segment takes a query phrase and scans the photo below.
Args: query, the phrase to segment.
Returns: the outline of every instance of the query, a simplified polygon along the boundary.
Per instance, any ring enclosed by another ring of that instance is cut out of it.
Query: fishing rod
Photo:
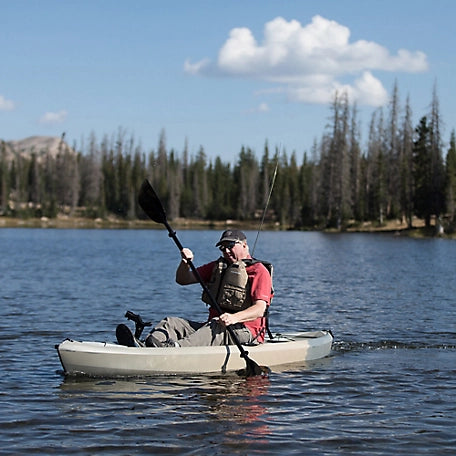
[[[274,186],[278,169],[279,161],[279,156],[278,154],[276,164],[272,180],[270,185],[268,197],[266,203],[257,233],[255,241],[251,252],[251,256],[254,257],[254,253],[260,233],[262,229],[267,210],[270,200]]]

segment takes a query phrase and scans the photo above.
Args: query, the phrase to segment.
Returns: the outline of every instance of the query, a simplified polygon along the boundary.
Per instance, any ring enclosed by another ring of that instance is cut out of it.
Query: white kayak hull
[[[203,373],[223,373],[245,368],[245,361],[240,355],[238,348],[234,345],[227,346],[151,348],[145,347],[128,347],[111,343],[84,341],[80,342],[67,339],[56,346],[65,374],[105,377],[141,376],[162,374]],[[267,366],[271,368],[282,365],[298,363],[324,358],[330,354],[333,338],[332,334],[328,331],[315,331],[280,335],[258,346],[246,347],[249,358],[261,366]]]

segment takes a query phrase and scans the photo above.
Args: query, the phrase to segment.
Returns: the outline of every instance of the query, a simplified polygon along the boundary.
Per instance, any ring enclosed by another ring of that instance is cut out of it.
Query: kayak
[[[182,374],[225,373],[239,370],[245,367],[245,361],[240,355],[237,345],[186,347],[168,347],[164,348],[148,347],[129,347],[112,343],[102,342],[78,341],[67,339],[56,346],[65,375],[84,375],[98,377],[111,377],[144,376],[160,374]],[[277,335],[260,345],[244,347],[249,357],[258,364],[270,368],[320,359],[326,357],[330,354],[334,335],[329,331],[318,331],[283,334]]]

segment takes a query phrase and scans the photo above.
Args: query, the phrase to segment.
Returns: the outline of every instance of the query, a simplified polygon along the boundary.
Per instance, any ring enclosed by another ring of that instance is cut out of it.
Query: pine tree
[[[209,172],[210,178],[210,192],[212,195],[212,199],[209,206],[208,215],[210,219],[217,220],[225,220],[232,217],[233,211],[232,202],[230,197],[230,193],[233,186],[231,176],[230,165],[223,163],[220,157],[216,157],[213,168],[211,165]]]
[[[100,151],[97,147],[95,133],[90,133],[88,150],[84,152],[79,153],[80,196],[79,205],[86,208],[86,215],[94,217],[100,217],[104,215],[104,202],[102,196],[103,177],[101,167],[101,158]]]
[[[331,109],[332,113],[331,123],[330,127],[331,131],[325,136],[322,142],[322,152],[321,156],[322,164],[322,173],[321,178],[324,184],[322,197],[327,199],[326,225],[341,229],[343,225],[351,216],[351,208],[352,206],[350,184],[350,166],[349,143],[349,108],[348,95],[344,92],[341,97],[336,93]]]
[[[300,224],[300,217],[302,212],[302,208],[300,188],[299,171],[295,152],[293,152],[290,159],[287,169],[287,181],[289,197],[290,204],[289,202],[288,214],[287,218],[289,227],[294,228]]]
[[[186,138],[184,146],[184,149],[182,153],[182,189],[180,201],[180,205],[179,212],[180,216],[185,217],[191,217],[193,213],[191,172],[189,157],[188,145],[188,141]]]
[[[418,128],[416,128],[417,138],[414,142],[413,154],[414,174],[414,204],[415,214],[419,217],[425,219],[426,228],[430,226],[432,211],[432,170],[431,147],[430,132],[427,117],[425,116],[421,118]]]
[[[58,215],[57,197],[56,168],[56,162],[50,154],[46,154],[43,169],[43,179],[44,183],[43,187],[44,191],[43,202],[43,215],[49,218],[54,218]]]
[[[356,220],[364,220],[365,216],[365,209],[363,203],[363,198],[361,182],[362,177],[361,170],[361,157],[360,134],[357,121],[357,108],[355,103],[352,111],[349,144],[349,163],[350,169],[349,188],[351,193],[350,198],[352,205],[351,213]]]
[[[440,218],[445,209],[445,174],[442,150],[441,125],[441,120],[439,104],[439,100],[437,94],[437,87],[434,83],[429,123],[430,135],[431,171],[431,208],[432,214],[436,216],[436,221],[439,225],[441,223]]]
[[[30,165],[27,185],[28,189],[28,201],[34,205],[35,209],[41,202],[40,176],[40,169],[37,158],[35,153],[32,153]]]
[[[383,224],[385,218],[387,206],[387,193],[386,162],[386,154],[385,133],[382,110],[380,109],[373,113],[369,131],[369,135],[367,157],[367,181],[366,186],[368,202],[369,219],[378,221],[378,223]]]
[[[266,140],[264,147],[264,149],[260,167],[260,193],[259,191],[260,197],[260,204],[263,208],[266,205],[269,193],[269,188],[271,177],[271,165],[269,157],[269,146]]]
[[[168,215],[171,221],[172,220],[179,217],[179,211],[180,201],[182,190],[183,185],[182,170],[182,166],[173,149],[170,152],[168,162],[168,193],[169,197],[168,204]]]
[[[138,217],[142,212],[139,206],[138,201],[138,196],[141,185],[146,176],[146,172],[145,155],[142,151],[141,147],[137,146],[135,150],[132,168],[131,185],[132,188],[131,193],[131,200],[130,204],[131,210],[131,217]]]
[[[390,103],[389,120],[385,133],[386,137],[387,145],[385,152],[385,174],[387,190],[386,214],[389,219],[396,218],[400,215],[400,192],[397,191],[400,187],[400,156],[399,113],[399,100],[397,80],[394,85],[393,92]]]
[[[209,204],[208,183],[206,171],[207,159],[206,154],[203,147],[201,146],[198,152],[196,159],[191,166],[192,171],[191,174],[192,197],[193,217],[205,219]]]
[[[308,160],[307,153],[304,153],[302,164],[299,170],[299,189],[301,201],[301,208],[300,219],[297,227],[306,227],[314,225],[316,222],[316,208],[312,190],[315,184],[314,175],[314,166]]]
[[[399,162],[400,184],[399,190],[400,198],[400,209],[402,218],[406,219],[408,228],[412,228],[413,214],[413,190],[414,186],[413,175],[413,138],[412,115],[408,96],[407,98],[400,136],[400,155]]]
[[[447,211],[449,218],[450,222],[453,226],[454,231],[454,224],[456,221],[456,136],[454,128],[451,133],[450,146],[447,153],[446,160],[446,203]]]
[[[239,160],[234,170],[235,187],[237,187],[236,201],[238,201],[238,218],[242,220],[253,218],[258,207],[257,193],[259,178],[259,168],[258,163],[253,152],[250,148],[245,149],[243,146],[240,153]]]
[[[168,175],[168,156],[166,142],[166,134],[163,128],[160,133],[156,161],[153,167],[152,181],[154,184],[160,198],[166,209],[168,206],[169,198]]]
[[[7,158],[6,146],[3,140],[0,145],[0,215],[6,215],[8,208],[8,199],[10,191],[9,174],[9,162]]]
[[[102,141],[101,145],[102,163],[103,185],[102,193],[104,197],[104,202],[103,204],[108,212],[113,213],[117,212],[116,208],[117,206],[118,194],[116,174],[116,167],[115,163],[114,152],[110,144],[107,136],[105,136]]]

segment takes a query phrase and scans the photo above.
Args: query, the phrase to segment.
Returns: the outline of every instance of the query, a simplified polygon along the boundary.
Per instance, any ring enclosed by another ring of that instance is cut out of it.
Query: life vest
[[[211,278],[207,286],[211,294],[215,299],[217,303],[224,311],[233,312],[237,312],[246,309],[252,305],[250,289],[246,267],[258,262],[263,263],[266,267],[272,278],[272,265],[267,262],[254,259],[245,259],[230,264],[221,256],[217,261],[217,263],[213,270]],[[203,290],[202,299],[207,304],[212,305],[212,301],[209,295]],[[271,290],[271,295],[273,294],[273,290]]]

